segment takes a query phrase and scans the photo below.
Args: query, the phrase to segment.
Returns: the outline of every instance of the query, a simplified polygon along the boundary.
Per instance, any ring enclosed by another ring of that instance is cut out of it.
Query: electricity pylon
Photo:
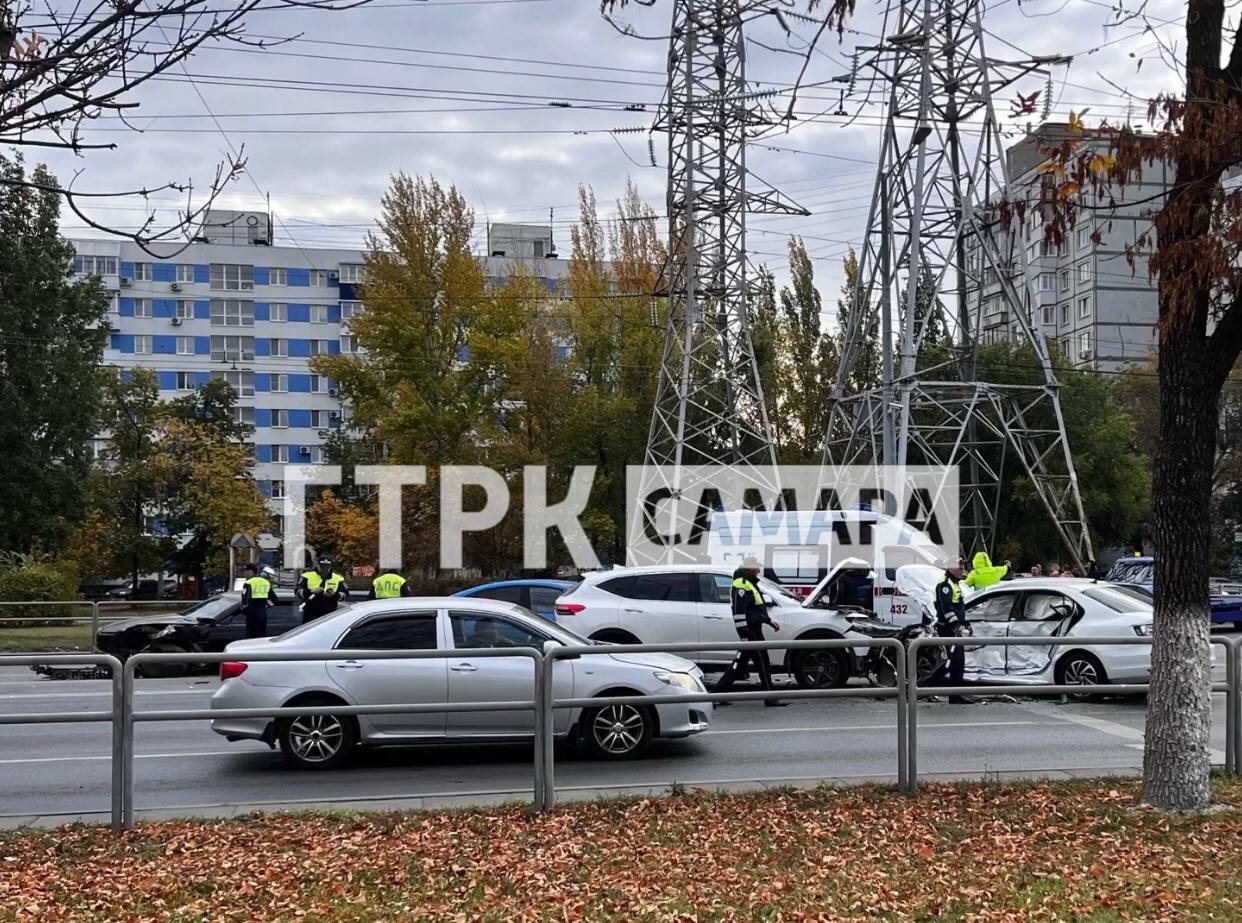
[[[669,264],[665,273],[668,315],[659,379],[639,492],[645,498],[657,492],[672,500],[672,514],[658,523],[641,511],[630,522],[631,563],[643,563],[632,552],[641,533],[687,536],[694,512],[677,510],[682,495],[693,499],[704,485],[696,479],[695,466],[729,465],[771,505],[779,494],[774,443],[751,337],[751,301],[756,288],[746,255],[746,214],[809,214],[765,187],[762,192],[748,189],[747,139],[780,119],[767,102],[775,93],[751,89],[745,77],[744,20],[762,10],[762,4],[746,6],[736,0],[675,0],[668,56],[667,91],[654,127],[668,134],[667,212],[670,224]],[[665,563],[690,557],[684,548],[667,541],[657,557]]]
[[[985,55],[981,0],[894,0],[895,26],[877,45],[860,49],[851,83],[873,79],[888,90],[879,161],[837,383],[829,406],[824,455],[825,466],[884,466],[884,476],[899,485],[907,463],[958,468],[962,503],[963,551],[992,548],[1003,466],[1012,455],[1075,563],[1084,567],[1093,555],[1059,399],[1059,387],[1044,341],[1031,312],[1025,249],[988,208],[1008,185],[1005,151],[994,109],[995,94],[1027,75],[1042,75],[1062,58],[996,59]],[[1031,347],[1035,358],[1030,384],[1003,384],[984,381],[975,369],[979,344],[990,339],[1014,339]],[[878,329],[882,363],[879,386],[855,393],[845,393],[863,345]],[[933,313],[953,336],[939,363],[928,363],[923,347]],[[985,313],[981,292],[996,292]]]

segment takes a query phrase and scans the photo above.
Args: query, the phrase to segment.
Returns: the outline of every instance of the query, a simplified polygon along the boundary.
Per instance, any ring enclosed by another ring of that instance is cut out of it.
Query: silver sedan
[[[592,643],[511,603],[474,598],[404,598],[355,604],[275,638],[234,642],[225,649],[237,659],[221,664],[221,686],[210,702],[214,709],[271,708],[300,705],[382,705],[525,701],[534,699],[534,664],[530,658],[453,656],[453,650],[588,644]],[[232,741],[251,739],[280,747],[287,761],[296,767],[324,769],[342,765],[357,746],[532,739],[534,727],[533,711],[489,711],[393,713],[358,716],[312,715],[289,718],[218,718],[211,723],[214,731]],[[651,705],[607,705],[596,708],[556,710],[554,724],[555,736],[574,739],[596,758],[619,759],[641,755],[653,737],[685,737],[708,729],[712,703],[662,704],[654,700]],[[628,695],[671,695],[704,691],[701,671],[690,662],[671,655],[613,653],[602,652],[554,662],[553,685],[556,699]],[[441,650],[447,656],[424,659],[353,659],[247,663],[246,652],[329,651]]]

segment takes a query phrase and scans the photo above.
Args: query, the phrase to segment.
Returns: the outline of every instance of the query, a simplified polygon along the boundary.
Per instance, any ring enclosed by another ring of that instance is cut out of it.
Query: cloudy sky
[[[142,89],[133,122],[139,134],[106,117],[89,129],[89,139],[116,141],[118,149],[76,158],[54,152],[45,159],[64,178],[81,169],[80,188],[132,188],[174,179],[208,180],[231,145],[244,145],[250,172],[220,200],[225,207],[262,208],[261,191],[270,196],[281,244],[355,246],[371,226],[388,179],[396,171],[433,176],[458,186],[475,208],[481,233],[486,221],[552,221],[562,248],[567,246],[578,184],[593,186],[605,214],[629,177],[657,209],[665,197],[664,138],[653,138],[657,167],[650,166],[647,134],[664,85],[665,42],[625,36],[602,18],[595,0],[378,0],[345,13],[287,9],[256,14],[248,27],[253,36],[298,38],[267,51],[228,44],[205,49],[179,70]],[[826,36],[811,59],[794,129],[770,137],[748,153],[750,170],[814,212],[811,216],[754,218],[748,244],[755,260],[782,272],[789,233],[804,235],[828,302],[839,284],[841,256],[863,235],[883,112],[877,94],[870,106],[824,83],[849,72],[855,48],[876,42],[884,5],[876,0],[862,0],[845,36]],[[1001,59],[1069,53],[1073,63],[1052,68],[1053,119],[1090,106],[1090,119],[1142,119],[1149,94],[1178,84],[1159,54],[1159,43],[1140,21],[1117,25],[1117,0],[994,0],[984,15],[989,54]],[[796,76],[800,58],[750,45],[749,78],[787,87]],[[631,4],[615,16],[641,34],[658,37],[667,32],[672,0],[658,0],[649,8]],[[748,37],[769,46],[801,51],[815,25],[791,20],[795,33],[787,37],[772,23],[755,25]],[[1175,21],[1185,7],[1174,0],[1148,0],[1148,21],[1174,46],[1180,39]],[[137,203],[113,203],[95,213],[116,225],[135,225],[143,212]],[[1026,94],[1046,88],[1044,78],[1030,77],[1014,90]],[[167,194],[148,203],[163,215],[178,204]],[[1036,115],[1010,120],[1013,139]],[[1005,114],[1012,95],[997,102]]]

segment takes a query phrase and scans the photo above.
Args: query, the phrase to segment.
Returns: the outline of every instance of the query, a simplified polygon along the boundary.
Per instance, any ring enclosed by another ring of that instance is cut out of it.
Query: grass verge
[[[997,921],[1242,920],[1242,810],[1178,818],[1136,808],[1134,783],[1108,783],[929,786],[913,800],[878,788],[822,789],[747,795],[694,794],[658,800],[607,801],[563,807],[550,815],[528,819],[519,808],[427,813],[268,815],[228,821],[150,824],[118,837],[90,826],[0,837],[0,921],[306,921],[487,920],[698,921],[775,920]],[[1217,780],[1217,797],[1224,805],[1242,806],[1242,782]]]
[[[0,653],[8,653],[12,654],[53,651],[88,651],[92,649],[91,640],[91,627],[89,622],[79,624],[31,627],[9,627],[0,622]]]

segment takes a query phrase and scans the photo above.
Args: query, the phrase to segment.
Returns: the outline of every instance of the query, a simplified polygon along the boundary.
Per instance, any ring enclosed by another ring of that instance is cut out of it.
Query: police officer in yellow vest
[[[764,641],[763,626],[767,625],[779,633],[780,625],[771,619],[757,585],[762,566],[755,558],[747,558],[735,573],[731,588],[731,597],[734,625],[740,639],[744,641]],[[764,691],[771,691],[770,661],[766,650],[739,651],[733,662],[713,687],[712,692],[723,692],[728,690],[741,673],[745,673],[748,664],[753,664],[759,675]],[[776,699],[767,699],[764,706],[777,707],[789,704]]]
[[[302,623],[304,624],[336,610],[339,599],[348,597],[349,589],[341,575],[333,570],[331,559],[322,555],[318,560],[316,569],[307,571],[302,574],[297,585],[297,595],[302,601]]]
[[[368,596],[369,599],[384,599],[413,596],[413,593],[406,579],[399,574],[394,573],[392,568],[383,568],[372,582],[372,586]]]
[[[274,605],[279,603],[272,582],[264,575],[260,575],[254,563],[246,563],[243,568],[245,575],[242,592],[242,607],[246,621],[246,638],[267,637],[267,609],[269,604]]]
[[[934,589],[935,611],[934,630],[939,637],[957,637],[969,632],[962,587],[964,568],[959,558],[947,563],[944,576]],[[947,684],[951,686],[962,686],[964,675],[965,648],[959,644],[948,649]],[[944,684],[946,671],[942,668],[927,681],[928,685]],[[951,696],[948,701],[952,704],[969,704],[973,701],[960,696]],[[926,618],[924,627],[930,627]]]

